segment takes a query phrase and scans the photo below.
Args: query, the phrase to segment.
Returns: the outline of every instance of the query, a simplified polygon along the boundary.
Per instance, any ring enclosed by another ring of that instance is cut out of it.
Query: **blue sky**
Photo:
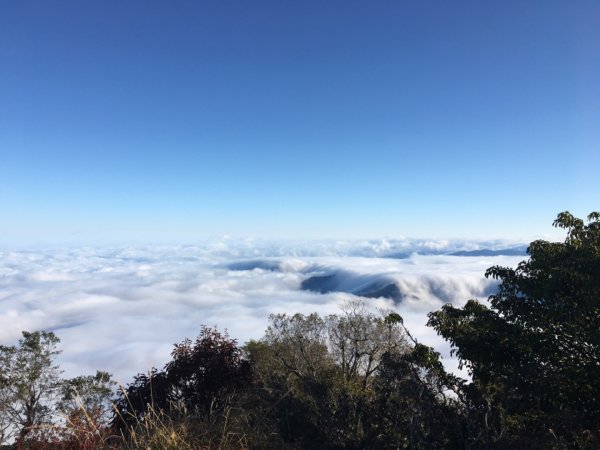
[[[120,1],[74,2],[45,0],[0,3],[0,243],[26,243],[191,240],[222,235],[288,238],[419,237],[525,238],[552,232],[551,223],[558,212],[567,209],[581,216],[600,207],[600,1],[479,2],[409,1]]]

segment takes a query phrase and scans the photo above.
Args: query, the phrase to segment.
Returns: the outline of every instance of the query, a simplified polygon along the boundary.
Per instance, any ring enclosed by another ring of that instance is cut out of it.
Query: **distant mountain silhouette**
[[[313,276],[305,280],[301,284],[301,289],[309,291],[317,292],[322,293],[327,293],[336,291],[339,284],[339,281],[335,279],[339,276],[335,274],[330,275],[318,276]]]
[[[524,246],[510,248],[494,250],[488,249],[483,249],[468,251],[459,251],[448,254],[454,256],[469,256],[473,257],[482,256],[523,256],[527,254],[527,248],[528,247]]]
[[[367,277],[363,277],[342,272],[332,273],[334,274],[312,276],[301,282],[301,289],[309,291],[318,292],[323,294],[333,292],[345,292],[364,297],[373,298],[385,297],[393,300],[398,303],[402,301],[404,295],[400,290],[395,280],[391,279],[386,276],[381,276],[374,279],[371,276]]]
[[[404,297],[404,295],[396,283],[393,282],[378,288],[375,286],[370,286],[366,289],[358,291],[356,294],[364,297],[373,298],[377,298],[381,297],[388,298],[393,300],[397,303],[401,302]]]
[[[345,269],[324,266],[317,263],[296,266],[287,264],[282,260],[274,258],[267,258],[233,262],[225,266],[230,270],[243,271],[262,270],[276,272],[285,272],[296,273],[303,276],[304,280],[300,282],[300,290],[326,294],[335,292],[346,293],[369,298],[387,298],[398,304],[409,298],[416,298],[423,296],[436,298],[443,303],[453,303],[455,299],[455,289],[447,287],[447,283],[433,276],[424,276],[408,284],[401,282],[389,273],[378,273],[366,274]],[[452,253],[429,253],[439,255],[472,257],[513,256],[526,254],[526,247],[511,247],[513,248],[495,250],[483,249],[468,251],[459,251]],[[493,282],[472,293],[473,296],[486,297],[495,292],[497,288]],[[406,258],[409,254],[397,253],[386,256],[390,258]]]
[[[255,260],[243,261],[235,262],[227,265],[227,269],[235,271],[248,271],[256,269],[259,269],[276,272],[281,271],[281,265],[280,261],[274,260],[258,259],[260,260]]]

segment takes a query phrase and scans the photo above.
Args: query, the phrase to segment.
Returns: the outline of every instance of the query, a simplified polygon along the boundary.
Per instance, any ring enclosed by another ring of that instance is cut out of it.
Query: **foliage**
[[[273,315],[263,338],[240,347],[226,334],[204,326],[195,342],[187,339],[174,347],[171,360],[161,369],[137,375],[131,384],[120,389],[113,404],[111,397],[114,384],[106,371],[62,381],[56,362],[58,338],[49,332],[24,333],[17,347],[0,347],[0,438],[6,442],[12,434],[18,438],[13,448],[47,450],[155,448],[159,449],[284,448],[295,449],[506,449],[600,449],[600,303],[600,213],[592,213],[586,222],[561,212],[554,225],[568,230],[565,243],[533,241],[528,250],[530,257],[516,268],[492,267],[485,274],[501,282],[487,304],[470,299],[461,309],[448,305],[429,315],[429,325],[449,341],[461,367],[466,367],[472,378],[467,381],[445,372],[438,353],[414,339],[397,313],[388,311],[373,314],[359,301],[347,301],[341,313],[322,317],[317,314]],[[111,421],[122,433],[115,437],[108,421],[111,407],[116,411]]]
[[[430,314],[429,325],[450,342],[461,363],[469,369],[473,382],[464,389],[471,427],[469,436],[474,446],[525,448],[596,448],[600,442],[600,386],[597,381],[600,377],[600,213],[589,214],[587,224],[564,211],[553,224],[568,231],[565,243],[555,243],[539,240],[531,243],[528,250],[530,258],[520,263],[517,268],[491,267],[485,275],[501,281],[498,292],[490,297],[490,307],[471,299],[462,309],[446,305],[439,311]]]
[[[439,354],[429,347],[417,342],[408,352],[400,354],[387,353],[384,357],[374,384],[375,400],[370,441],[373,447],[382,448],[432,449],[460,448],[463,435],[464,412],[456,395],[462,384],[458,378],[445,372],[439,358]]]
[[[112,399],[115,383],[108,372],[97,371],[95,375],[80,376],[64,381],[61,388],[61,398],[58,404],[58,409],[65,417],[65,425],[61,427],[55,427],[54,440],[59,442],[66,449],[74,448],[85,449],[91,449],[103,447],[111,437],[110,422],[112,415]]]
[[[401,321],[401,317],[394,313],[378,316],[368,311],[364,303],[360,301],[354,300],[345,303],[342,307],[343,314],[327,316],[328,347],[337,364],[341,370],[346,381],[361,380],[362,387],[366,388],[381,364],[384,354],[399,354],[407,351],[408,345]]]
[[[95,375],[80,376],[64,381],[61,387],[61,398],[57,408],[63,413],[68,416],[75,411],[82,411],[86,414],[97,414],[105,421],[112,412],[112,405],[111,398],[113,394],[113,387],[117,384],[111,379],[111,375],[107,372],[101,371],[97,371]]]
[[[60,341],[54,333],[45,331],[29,332],[23,332],[17,346],[0,346],[0,399],[1,403],[0,420],[0,442],[8,440],[16,435],[21,441],[36,428],[48,423],[54,412],[54,401],[59,393],[60,385],[60,371],[55,361],[56,357],[60,352],[56,347]]]
[[[254,370],[256,383],[260,390],[263,410],[272,426],[286,442],[300,448],[364,448],[369,445],[369,431],[374,415],[372,409],[374,402],[373,381],[385,355],[405,352],[408,347],[407,341],[400,322],[369,312],[363,303],[352,301],[343,306],[343,314],[321,317],[317,314],[289,316],[285,314],[271,315],[269,326],[262,340],[249,342],[245,348]]]
[[[176,345],[172,353],[172,360],[160,371],[154,369],[148,374],[138,374],[128,386],[119,390],[119,396],[115,402],[116,415],[113,424],[126,432],[142,421],[149,410],[200,417],[204,420],[208,418],[221,419],[224,411],[231,407],[237,391],[247,389],[251,380],[250,364],[244,359],[236,341],[214,329],[203,326],[199,335],[194,343],[187,339]]]
[[[328,352],[326,336],[326,323],[318,314],[314,313],[307,316],[300,314],[289,316],[285,314],[270,315],[270,324],[265,334],[264,343],[268,345],[270,351],[280,364],[280,369],[300,379],[315,378],[331,367],[333,363],[332,359]]]
[[[119,449],[124,450],[144,449],[161,450],[193,450],[224,449],[274,448],[279,449],[283,448],[276,436],[266,435],[257,430],[252,421],[247,409],[228,407],[223,412],[224,419],[218,422],[191,415],[174,415],[150,407],[146,412],[144,419],[133,426],[127,439],[120,442]]]

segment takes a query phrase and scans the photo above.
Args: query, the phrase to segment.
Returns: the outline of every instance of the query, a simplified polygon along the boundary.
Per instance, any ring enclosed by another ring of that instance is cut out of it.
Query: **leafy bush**
[[[155,418],[157,413],[167,413],[172,417],[180,416],[199,417],[203,420],[221,420],[224,412],[230,409],[241,393],[251,385],[251,371],[249,362],[244,359],[236,341],[214,329],[203,326],[199,335],[193,343],[187,339],[174,347],[171,361],[167,363],[162,371],[154,369],[148,374],[138,374],[129,386],[120,389],[115,404],[116,414],[113,421],[117,428],[126,433],[144,421],[148,412],[152,410]]]
[[[473,382],[464,389],[470,427],[469,438],[474,446],[500,448],[600,448],[600,308],[600,213],[589,214],[587,224],[564,211],[553,224],[568,231],[564,244],[539,240],[531,243],[528,249],[529,259],[520,263],[517,268],[491,267],[485,276],[500,280],[499,292],[490,297],[490,308],[472,299],[462,309],[448,305],[430,315],[429,325],[450,342],[461,363],[469,369]]]

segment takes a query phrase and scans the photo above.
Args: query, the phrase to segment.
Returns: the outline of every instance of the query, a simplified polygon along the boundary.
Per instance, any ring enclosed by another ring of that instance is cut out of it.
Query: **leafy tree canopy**
[[[232,394],[247,387],[251,380],[251,366],[244,358],[236,340],[214,329],[203,326],[199,335],[194,342],[188,339],[174,346],[171,359],[160,372],[154,368],[147,374],[138,374],[128,386],[119,390],[115,404],[116,414],[112,421],[117,427],[125,430],[142,421],[149,409],[156,411],[186,412],[186,414],[205,417],[221,412],[230,406]]]
[[[489,298],[489,307],[473,299],[460,309],[447,304],[439,311],[430,314],[429,325],[450,342],[461,363],[469,369],[473,382],[466,388],[474,423],[479,423],[479,430],[472,439],[501,446],[513,439],[512,445],[551,448],[556,445],[593,446],[600,432],[600,288],[600,213],[590,213],[587,223],[563,211],[553,224],[568,231],[564,243],[536,240],[528,248],[529,259],[520,263],[516,269],[494,266],[487,270],[486,275],[500,281],[498,292]],[[527,433],[531,442],[525,443],[522,438]]]
[[[36,332],[23,332],[17,346],[0,346],[0,442],[9,439],[17,434],[21,440],[37,427],[47,422],[53,414],[55,405],[54,401],[59,394],[61,382],[59,368],[55,360],[60,351],[56,348],[60,341],[53,332],[40,331]]]

